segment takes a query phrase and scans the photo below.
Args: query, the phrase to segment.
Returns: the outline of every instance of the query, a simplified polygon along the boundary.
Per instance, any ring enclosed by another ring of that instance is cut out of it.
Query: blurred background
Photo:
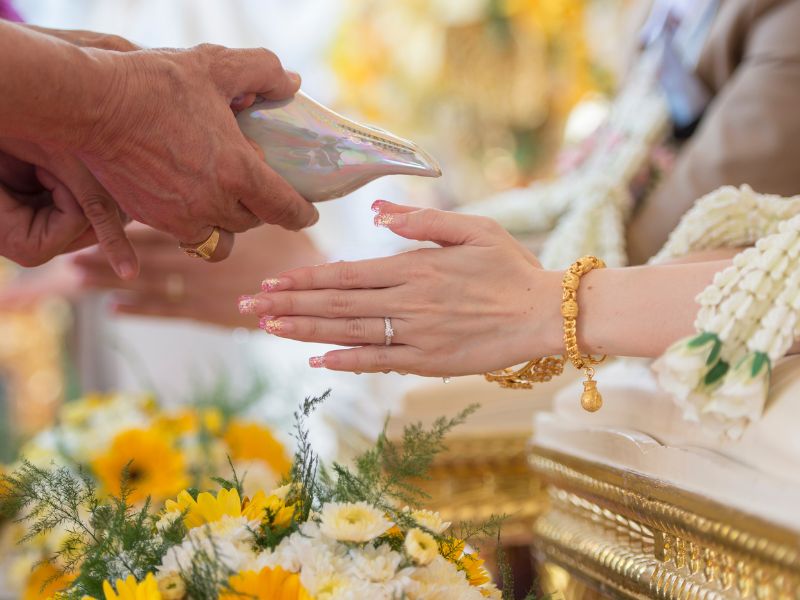
[[[440,161],[444,175],[437,180],[390,177],[372,183],[341,200],[320,205],[321,221],[305,234],[288,234],[270,227],[239,236],[233,257],[219,265],[198,265],[180,254],[171,240],[136,237],[143,270],[139,288],[102,289],[115,286],[66,256],[34,270],[0,262],[0,464],[13,464],[21,450],[35,462],[60,461],[90,465],[102,485],[98,460],[112,462],[126,448],[116,443],[124,437],[132,447],[151,446],[137,461],[161,460],[160,439],[191,430],[173,456],[190,464],[192,477],[217,468],[227,452],[245,463],[258,484],[281,475],[291,444],[289,421],[300,399],[332,389],[332,397],[313,418],[312,441],[325,458],[348,459],[378,433],[388,412],[401,413],[403,396],[425,382],[415,377],[340,375],[307,368],[307,359],[321,349],[268,336],[235,310],[238,295],[256,292],[262,279],[292,266],[392,254],[404,248],[403,241],[372,225],[371,203],[377,198],[447,208],[463,206],[550,175],[601,122],[632,50],[639,4],[629,0],[228,0],[16,0],[15,5],[25,21],[46,27],[93,30],[118,34],[146,47],[184,47],[207,41],[234,47],[265,46],[275,51],[287,67],[303,75],[303,91],[344,115],[413,139]],[[2,587],[28,589],[26,598],[39,598],[41,584],[54,574],[30,569],[46,550],[44,546],[19,560]],[[167,298],[166,308],[141,317],[120,314],[119,305],[140,306],[151,297]],[[145,428],[143,442],[126,438],[134,427]],[[147,491],[168,496],[172,490],[154,483]],[[194,449],[197,439],[216,442]]]
[[[291,0],[17,0],[16,7],[26,21],[44,26],[88,29],[119,34],[145,46],[188,46],[207,41],[236,47],[265,46],[275,51],[288,67],[302,73],[304,91],[349,117],[371,123],[417,141],[441,161],[445,175],[437,181],[385,178],[344,199],[323,206],[321,222],[309,233],[312,246],[328,260],[390,254],[403,247],[389,235],[372,227],[368,206],[376,197],[449,208],[469,203],[552,173],[561,143],[576,144],[597,126],[627,60],[634,1],[626,0]],[[273,416],[290,412],[299,396],[334,386],[338,402],[328,428],[350,418],[352,405],[370,406],[352,425],[367,438],[410,383],[365,384],[352,375],[331,379],[305,370],[305,359],[313,350],[242,327],[221,327],[194,320],[116,317],[109,294],[89,292],[67,260],[29,271],[3,263],[0,278],[4,291],[0,300],[0,426],[0,458],[12,460],[19,442],[51,421],[60,403],[91,391],[155,390],[166,402],[184,402],[198,386],[226,373],[233,381],[250,381],[256,372],[272,382],[265,409]],[[319,434],[322,447],[337,454],[341,442],[335,433]],[[261,279],[253,278],[249,289],[232,290],[233,294],[253,292]],[[258,269],[258,252],[249,259]]]

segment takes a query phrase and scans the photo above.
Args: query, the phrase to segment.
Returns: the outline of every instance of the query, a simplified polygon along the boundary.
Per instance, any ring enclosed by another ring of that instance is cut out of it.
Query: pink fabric
[[[22,18],[12,5],[10,0],[0,0],[0,19],[3,19],[12,21],[21,22]]]

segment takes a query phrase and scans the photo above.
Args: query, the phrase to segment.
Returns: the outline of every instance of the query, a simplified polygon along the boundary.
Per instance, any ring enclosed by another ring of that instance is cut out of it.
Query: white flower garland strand
[[[713,282],[696,297],[700,307],[695,323],[697,334],[674,343],[653,365],[661,386],[673,395],[688,419],[701,422],[729,439],[738,439],[749,424],[761,417],[767,396],[772,365],[786,353],[800,333],[800,196],[789,198],[754,193],[748,186],[722,188],[704,197],[688,212],[663,249],[651,262],[660,263],[699,250],[755,244],[735,257],[731,266],[715,275]]]
[[[642,57],[625,86],[613,103],[608,118],[597,134],[591,153],[577,168],[555,180],[536,182],[526,189],[509,191],[466,209],[470,212],[491,217],[513,232],[539,232],[553,229],[540,253],[540,259],[544,267],[554,269],[566,267],[578,257],[587,254],[602,256],[609,266],[621,266],[627,263],[625,248],[624,225],[635,201],[629,191],[631,182],[647,163],[652,149],[665,138],[670,122],[668,107],[656,79],[656,54],[651,53]]]

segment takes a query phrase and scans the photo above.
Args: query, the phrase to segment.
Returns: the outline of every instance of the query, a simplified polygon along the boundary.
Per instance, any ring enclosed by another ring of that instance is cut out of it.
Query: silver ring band
[[[395,333],[393,329],[390,317],[384,317],[384,326],[385,346],[391,346]]]

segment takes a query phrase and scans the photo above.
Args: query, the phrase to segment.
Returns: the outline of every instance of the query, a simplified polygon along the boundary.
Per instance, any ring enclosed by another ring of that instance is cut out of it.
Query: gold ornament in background
[[[582,96],[601,87],[597,66],[588,58],[585,7],[597,0],[411,0],[395,3],[378,0],[354,0],[330,54],[334,70],[340,81],[340,103],[361,111],[369,120],[418,139],[446,162],[448,174],[437,189],[449,203],[467,203],[545,173],[549,161],[560,143],[562,125],[569,111]]]
[[[68,310],[64,303],[57,299],[25,310],[0,312],[0,371],[2,375],[3,400],[6,404],[4,412],[0,419],[7,418],[6,428],[19,436],[38,430],[50,422],[54,413],[64,396],[64,383],[61,351],[64,331],[68,322]],[[16,267],[7,261],[0,260],[0,288],[4,287],[17,271]]]

